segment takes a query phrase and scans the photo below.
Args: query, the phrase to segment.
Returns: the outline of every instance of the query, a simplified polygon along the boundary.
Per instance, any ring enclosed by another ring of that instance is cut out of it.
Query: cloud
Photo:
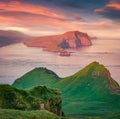
[[[54,9],[58,8],[62,9],[67,10],[75,11],[79,13],[81,10],[85,10],[83,11],[86,12],[84,11],[89,12],[91,11],[92,13],[92,10],[96,8],[101,7],[107,3],[108,3],[109,0],[101,0],[103,1],[96,0],[92,1],[94,0],[76,0],[78,1],[72,0],[0,0],[2,2],[7,3],[16,2],[20,2],[26,4],[31,4],[44,6],[49,7],[56,8]]]
[[[12,11],[17,12],[22,12],[26,13],[24,12],[34,14],[47,16],[48,17],[52,17],[58,19],[56,18],[60,19],[64,18],[62,19],[66,18],[60,13],[61,12],[55,11],[53,9],[40,5],[34,5],[20,2],[16,1],[13,1],[8,3],[2,2],[0,2],[0,7],[1,11],[6,10],[4,11],[14,12]]]
[[[40,5],[37,5],[19,2],[15,0],[15,1],[10,2],[12,1],[8,2],[10,3],[2,2],[0,0],[0,22],[4,24],[15,26],[35,27],[38,26],[36,27],[40,26],[38,27],[45,25],[43,26],[48,26],[52,25],[51,26],[55,25],[56,26],[60,26],[62,24],[66,24],[67,20],[68,21],[74,20],[71,18],[67,18],[65,14],[55,9]]]
[[[118,2],[109,2],[109,5],[108,2],[110,0],[103,0],[101,1],[97,0],[91,1],[93,0],[76,0],[78,1],[72,0],[23,0],[0,0],[0,28],[8,28],[12,29],[13,28],[17,28],[17,30],[20,30],[19,28],[24,28],[20,31],[22,31],[28,34],[35,35],[48,35],[62,33],[68,31],[74,30],[78,30],[83,32],[94,33],[95,35],[99,34],[97,35],[105,34],[107,30],[119,29],[117,25],[116,27],[115,24],[109,25],[112,23],[108,20],[110,19],[105,19],[99,15],[93,14],[93,10],[95,9],[95,12],[99,14],[103,14],[104,13],[107,7],[107,12],[110,8],[111,9],[119,10],[119,7]],[[28,31],[24,30],[23,29],[28,29],[26,30]],[[97,9],[100,8],[102,9]]]
[[[68,13],[67,11],[56,9],[50,7],[34,4],[27,3],[21,2],[19,2],[16,0],[12,1],[9,1],[9,3],[4,2],[0,2],[0,22],[10,25],[14,26],[25,27],[31,27],[29,28],[36,27],[38,28],[42,27],[49,28],[49,29],[54,27],[71,27],[70,23],[76,20],[79,20],[83,18],[78,14],[71,12]]]
[[[109,18],[113,20],[120,20],[120,2],[116,1],[118,0],[114,1],[116,0],[112,1],[114,0],[111,1],[106,5],[102,8],[96,9],[95,8],[94,12],[102,15],[105,17]]]
[[[82,20],[83,18],[79,15],[80,14],[74,13],[72,14],[75,19],[78,20]]]

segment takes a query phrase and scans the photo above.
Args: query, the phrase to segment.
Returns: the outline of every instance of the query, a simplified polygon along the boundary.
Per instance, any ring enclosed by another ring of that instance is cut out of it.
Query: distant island
[[[23,42],[25,42],[27,40],[31,39],[32,37],[23,33],[18,31],[8,30],[4,31],[6,30],[0,30],[0,47],[6,46],[12,44]]]
[[[37,37],[32,39],[25,42],[23,43],[29,47],[39,47],[43,48],[43,50],[54,52],[60,52],[64,50],[71,49],[77,49],[83,46],[88,46],[92,45],[90,38],[87,33],[85,33],[77,31],[71,31],[67,32],[63,34],[57,35],[47,36]]]

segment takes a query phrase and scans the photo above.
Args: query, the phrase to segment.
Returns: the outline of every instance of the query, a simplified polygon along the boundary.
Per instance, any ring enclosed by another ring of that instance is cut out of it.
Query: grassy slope
[[[0,119],[70,119],[68,118],[62,117],[62,118],[58,116],[53,113],[49,112],[45,110],[37,111],[26,111],[14,110],[10,109],[12,110],[8,109],[0,109]]]
[[[80,117],[84,118],[84,116],[91,116],[100,117],[104,117],[112,112],[120,112],[120,94],[112,93],[111,89],[115,89],[114,90],[115,93],[116,88],[118,90],[120,90],[120,88],[116,81],[113,80],[109,75],[110,75],[108,70],[102,65],[96,62],[93,62],[82,70],[73,75],[69,77],[64,78],[55,82],[56,83],[49,83],[47,82],[43,83],[42,81],[42,85],[43,85],[60,88],[62,92],[63,96],[63,110],[64,110],[66,114],[78,117]],[[28,80],[27,78],[25,79],[21,78],[22,80],[22,85],[25,85],[24,80]],[[30,88],[31,87],[30,82],[26,82],[28,83],[26,88]],[[97,72],[99,72],[100,75],[92,75]],[[44,78],[41,80],[49,80]],[[39,84],[37,85],[41,85],[40,81]],[[44,72],[43,75],[46,75]],[[20,87],[18,88],[22,88],[24,87]]]
[[[111,84],[114,89],[120,89],[119,85],[114,81],[105,76],[97,76],[93,76],[91,75],[93,71],[100,71],[104,72],[107,71],[104,67],[104,66],[97,64],[99,63],[94,62],[79,72],[78,72],[72,76],[65,78],[61,80],[58,83],[54,84],[61,89],[63,94],[63,110],[64,110],[66,114],[74,116],[86,115],[91,116],[97,116],[104,117],[108,114],[112,113],[113,112],[119,112],[120,110],[120,95],[113,94],[110,89],[110,84],[109,80],[112,80],[114,83]],[[108,73],[110,72],[105,72]]]
[[[13,83],[13,86],[21,89],[28,89],[30,86],[30,88],[41,85],[45,85],[45,83],[47,87],[51,87],[51,85],[57,82],[57,80],[58,82],[60,78],[53,72],[49,70],[48,70],[45,68],[36,68],[34,69],[18,79]]]

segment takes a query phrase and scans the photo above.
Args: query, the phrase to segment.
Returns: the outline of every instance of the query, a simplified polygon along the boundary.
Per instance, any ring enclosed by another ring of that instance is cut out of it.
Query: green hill
[[[63,109],[66,114],[70,116],[82,118],[90,117],[103,118],[103,119],[112,113],[116,113],[120,112],[120,87],[116,81],[112,79],[109,71],[102,65],[97,62],[93,62],[80,71],[71,76],[64,78],[62,78],[56,81],[56,79],[54,79],[55,81],[54,83],[50,83],[46,82],[43,84],[42,82],[42,85],[45,85],[51,87],[59,88],[62,92],[63,105]],[[16,81],[14,84],[14,86],[24,89],[21,85],[20,87],[21,84],[18,84],[16,79]],[[27,87],[24,88],[26,89],[31,87],[31,82],[27,82]],[[26,79],[21,78],[21,79],[18,80],[22,80],[22,85],[24,85],[24,80],[30,80],[26,78]],[[54,80],[48,77],[49,78],[45,80],[52,80],[52,81]],[[44,73],[44,75],[48,75],[48,73]],[[33,86],[37,82],[33,82]],[[38,80],[39,85],[41,85]],[[34,77],[35,76],[36,78],[36,75],[32,76]],[[39,80],[43,80],[45,79],[41,79]],[[26,74],[29,75],[29,74],[30,73]]]
[[[42,67],[40,68],[36,68],[24,75],[18,79],[13,83],[13,86],[21,89],[26,89],[41,85],[45,85],[45,83],[47,87],[51,87],[51,85],[59,81],[60,78],[52,71]]]
[[[9,85],[3,84],[1,84],[0,87],[0,108],[5,109],[11,109],[28,110],[39,110],[44,109],[57,114],[58,115],[63,115],[62,108],[62,99],[61,92],[57,89],[52,89],[48,88],[45,86],[41,86],[35,87],[32,89],[26,91],[22,90],[20,90]]]
[[[117,82],[112,79],[108,70],[102,65],[96,62],[94,62],[92,63],[80,71],[73,75],[69,77],[61,79],[58,83],[55,84],[56,86],[62,90],[63,98],[63,110],[64,110],[66,114],[74,116],[82,116],[80,117],[87,116],[104,117],[107,115],[108,115],[113,112],[120,112],[120,92],[119,94],[120,89],[119,84],[118,86]]]

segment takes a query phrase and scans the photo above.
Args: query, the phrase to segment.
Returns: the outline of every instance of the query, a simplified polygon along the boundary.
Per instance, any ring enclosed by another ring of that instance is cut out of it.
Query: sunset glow
[[[28,30],[24,28],[20,27],[7,27],[3,29],[6,30],[11,30],[16,31],[27,32]]]
[[[118,32],[114,32],[114,36],[112,37],[118,38],[120,35],[117,33],[120,32],[119,23],[120,17],[120,4],[118,0],[112,1],[114,0],[104,0],[98,5],[97,1],[96,3],[95,1],[93,5],[88,4],[88,2],[82,1],[73,2],[72,0],[68,2],[64,1],[60,2],[56,0],[50,2],[41,0],[42,1],[22,0],[10,0],[6,1],[2,0],[0,2],[0,29],[2,29],[15,30],[23,32],[30,35],[36,36],[49,35],[53,34],[62,33],[71,30],[77,30],[81,31],[86,32],[91,35],[100,37],[109,37],[109,35],[107,36],[107,33],[112,33],[114,29]]]

